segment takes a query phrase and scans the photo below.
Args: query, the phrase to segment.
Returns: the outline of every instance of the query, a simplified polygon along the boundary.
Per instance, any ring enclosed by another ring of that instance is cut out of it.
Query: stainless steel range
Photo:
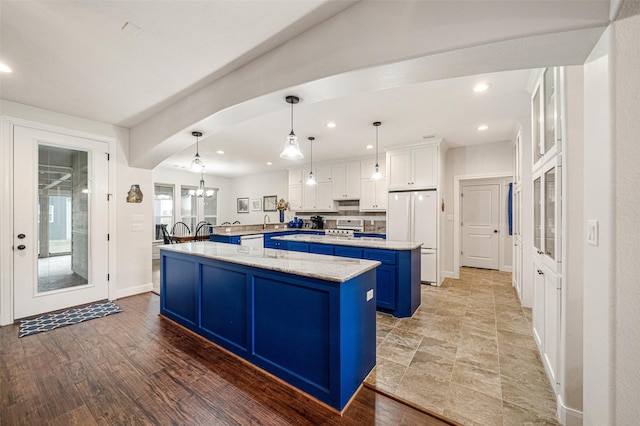
[[[361,219],[338,219],[336,222],[336,229],[327,229],[325,232],[326,235],[335,235],[347,237],[354,237],[354,233],[359,232],[363,232],[364,228],[364,221]]]

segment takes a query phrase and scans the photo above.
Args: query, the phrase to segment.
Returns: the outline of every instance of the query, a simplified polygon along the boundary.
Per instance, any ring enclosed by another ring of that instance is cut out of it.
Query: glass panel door
[[[544,210],[545,220],[544,222],[545,226],[545,254],[555,261],[556,257],[555,249],[556,231],[556,220],[555,216],[556,210],[556,193],[555,189],[556,181],[556,167],[553,167],[545,172],[544,177],[545,186],[544,191],[545,195],[545,206]]]
[[[88,219],[89,215],[88,192],[88,152],[73,149],[49,146],[40,144],[38,150],[38,293],[88,284],[89,269],[88,252]]]
[[[534,180],[534,201],[533,205],[534,211],[534,246],[541,255],[542,252],[542,238],[541,215],[541,202],[542,204],[541,195],[541,177],[539,177]]]
[[[544,130],[545,128],[544,137],[544,153],[547,153],[554,147],[556,139],[556,122],[555,93],[556,91],[554,73],[555,68],[547,68],[544,73]]]

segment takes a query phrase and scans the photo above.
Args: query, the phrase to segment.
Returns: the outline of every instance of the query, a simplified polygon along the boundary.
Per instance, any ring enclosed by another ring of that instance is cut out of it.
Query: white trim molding
[[[0,134],[2,142],[0,146],[0,176],[2,176],[0,190],[0,326],[10,324],[14,322],[13,265],[13,172],[13,132],[15,126],[19,126],[71,136],[94,140],[107,143],[111,159],[108,166],[109,180],[108,184],[110,192],[114,190],[116,181],[116,166],[115,155],[117,142],[115,137],[108,136],[24,119],[4,114],[0,119]],[[109,250],[108,269],[110,276],[115,278],[109,282],[108,295],[109,300],[113,300],[116,295],[116,284],[115,280],[116,272],[116,237],[115,232],[109,231],[111,235]],[[108,221],[110,230],[116,230],[116,208],[109,206]]]
[[[153,289],[153,283],[146,284],[134,287],[129,287],[118,291],[116,295],[116,299],[132,296],[144,293],[151,292]]]
[[[557,415],[559,423],[566,426],[583,426],[583,412],[572,408],[568,407],[563,403],[561,395],[557,395]]]

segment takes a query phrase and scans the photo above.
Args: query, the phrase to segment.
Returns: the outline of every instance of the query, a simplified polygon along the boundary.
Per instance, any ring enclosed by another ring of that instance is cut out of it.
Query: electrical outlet
[[[369,301],[373,299],[373,293],[374,293],[373,289],[371,289],[367,291],[366,296],[366,301]]]

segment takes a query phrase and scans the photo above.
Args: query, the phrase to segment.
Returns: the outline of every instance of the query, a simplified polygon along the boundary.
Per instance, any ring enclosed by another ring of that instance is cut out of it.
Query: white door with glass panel
[[[495,184],[487,185],[471,185],[462,187],[462,249],[461,262],[462,266],[492,269],[499,269],[499,207],[500,185]]]
[[[19,126],[14,126],[13,244],[14,256],[14,318],[17,319],[101,300],[108,299],[108,157],[108,143]]]

